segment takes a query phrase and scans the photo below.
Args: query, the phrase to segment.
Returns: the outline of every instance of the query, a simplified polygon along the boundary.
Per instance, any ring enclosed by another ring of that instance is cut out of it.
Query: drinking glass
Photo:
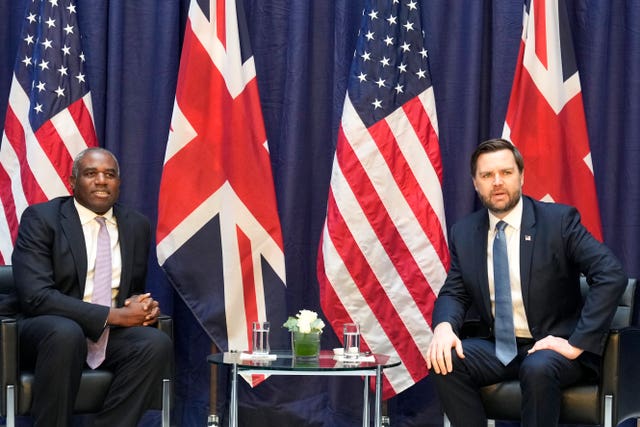
[[[359,358],[360,348],[360,332],[358,323],[345,323],[343,327],[344,358],[347,360],[351,359],[351,360]]]
[[[269,343],[269,335],[270,323],[266,321],[256,321],[252,323],[252,354],[257,355],[268,355],[270,350]]]

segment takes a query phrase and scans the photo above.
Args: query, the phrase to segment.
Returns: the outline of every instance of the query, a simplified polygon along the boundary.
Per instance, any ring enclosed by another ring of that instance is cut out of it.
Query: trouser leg
[[[459,358],[453,349],[452,353],[453,371],[445,375],[439,375],[432,370],[430,374],[435,384],[443,409],[454,427],[486,427],[487,421],[479,390],[481,386],[501,381],[505,379],[517,377],[517,363],[513,362],[505,367],[495,356],[495,346],[492,341],[480,339],[468,339],[463,341],[464,359]]]
[[[521,364],[519,377],[522,393],[522,418],[521,423],[522,427],[550,427],[558,425],[561,403],[562,388],[578,381],[583,374],[583,366],[576,360],[570,360],[552,350],[539,350],[525,357]]]
[[[172,342],[167,335],[153,327],[133,327],[131,328],[113,328],[110,333],[105,361],[100,368],[111,370],[114,374],[114,379],[102,411],[96,416],[95,426],[111,427],[115,426],[124,427],[130,426],[135,427],[144,413],[154,402],[158,401],[161,390],[162,379],[168,371],[173,355],[173,347]]]
[[[33,369],[34,374],[32,412],[35,427],[69,427],[75,402],[86,357],[86,339],[81,328],[76,322],[64,317],[46,315],[23,319],[19,323],[21,364],[28,369]]]

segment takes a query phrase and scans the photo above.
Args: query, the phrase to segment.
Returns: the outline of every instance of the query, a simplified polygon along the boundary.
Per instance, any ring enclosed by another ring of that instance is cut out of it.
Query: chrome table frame
[[[272,366],[267,361],[261,360],[241,359],[240,353],[236,352],[218,353],[210,355],[207,360],[211,363],[230,366],[232,371],[231,376],[231,391],[229,413],[229,427],[238,427],[238,374],[254,374],[292,376],[359,376],[365,378],[363,392],[363,409],[362,413],[363,427],[368,427],[370,422],[369,385],[368,377],[375,377],[374,420],[375,427],[381,427],[382,373],[384,369],[400,365],[400,361],[390,362],[388,356],[374,355],[375,362],[363,362],[355,364],[336,362],[334,366],[306,366],[297,367],[293,366],[280,368]],[[286,352],[272,352],[279,358],[294,361],[290,351]],[[333,353],[329,351],[321,351],[320,358],[325,362],[329,360],[333,361]]]

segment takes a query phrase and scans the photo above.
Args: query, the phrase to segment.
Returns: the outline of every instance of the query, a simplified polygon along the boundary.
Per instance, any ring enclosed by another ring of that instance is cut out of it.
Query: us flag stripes
[[[0,264],[9,264],[17,232],[20,217],[26,206],[71,193],[68,181],[74,156],[86,147],[98,145],[94,127],[90,93],[84,68],[85,56],[82,49],[75,2],[68,0],[34,0],[29,3],[26,10],[10,92],[0,152]]]
[[[249,350],[252,321],[284,322],[285,302],[284,298],[285,270],[282,238],[266,137],[260,105],[254,63],[250,50],[241,2],[191,0],[185,33],[173,114],[160,187],[157,235],[157,251],[159,262],[172,284],[220,350]]]
[[[574,205],[580,212],[583,223],[597,239],[602,240],[602,232],[579,76],[565,2],[554,0],[531,0],[525,2],[522,39],[503,135],[505,139],[511,140],[521,151],[526,165],[525,193],[538,199]]]
[[[442,174],[435,103],[423,33],[421,13],[417,2],[412,0],[366,1],[362,23],[350,74],[338,137],[331,180],[326,221],[321,240],[318,261],[321,303],[326,317],[340,338],[342,323],[354,321],[360,322],[364,348],[375,353],[390,355],[403,362],[401,366],[384,371],[383,393],[386,398],[403,391],[428,374],[425,356],[431,337],[431,313],[436,296],[445,279],[449,264],[443,201],[441,188]]]

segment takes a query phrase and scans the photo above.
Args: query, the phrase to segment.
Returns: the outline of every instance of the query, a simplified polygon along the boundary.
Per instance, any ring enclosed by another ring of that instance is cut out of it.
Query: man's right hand
[[[433,366],[434,373],[445,375],[453,370],[451,355],[451,349],[455,348],[458,357],[462,359],[464,355],[461,341],[453,331],[451,324],[446,321],[437,325],[433,332],[433,336],[427,351],[427,366],[430,370]]]
[[[159,312],[158,303],[151,299],[150,294],[143,294],[128,298],[123,307],[110,309],[107,321],[108,325],[125,327],[140,326],[146,326],[153,323],[157,320],[157,316]]]
[[[127,307],[134,302],[138,302],[143,304],[143,309],[146,313],[145,321],[143,322],[142,326],[148,326],[154,324],[157,320],[160,313],[159,305],[158,301],[157,301],[152,298],[150,293],[145,293],[147,294],[137,295],[126,300],[125,301],[124,306]]]

